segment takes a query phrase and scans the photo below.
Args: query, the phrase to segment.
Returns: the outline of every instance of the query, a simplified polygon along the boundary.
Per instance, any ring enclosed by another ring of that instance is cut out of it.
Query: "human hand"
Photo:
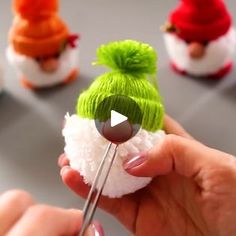
[[[0,197],[0,236],[58,236],[64,235],[69,236],[78,234],[82,223],[82,212],[79,210],[72,210],[74,209],[67,210],[49,206],[36,204],[33,198],[26,192],[19,190],[13,190],[3,193]],[[95,223],[89,227],[85,235],[89,236],[102,235],[100,225]]]
[[[102,196],[99,206],[116,217],[119,220],[135,235],[145,235],[177,236],[198,235],[231,236],[236,235],[236,159],[230,155],[207,147],[196,141],[190,136],[174,121],[170,118],[166,116],[165,125],[165,131],[170,134],[160,144],[149,151],[135,156],[124,163],[124,167],[128,173],[137,176],[144,176],[153,177],[153,181],[146,187],[132,194],[124,196],[119,199],[112,199]],[[65,184],[66,184],[79,195],[86,197],[89,187],[83,183],[82,177],[68,166],[68,161],[64,155],[59,160],[59,165],[64,166],[61,171],[62,178]]]

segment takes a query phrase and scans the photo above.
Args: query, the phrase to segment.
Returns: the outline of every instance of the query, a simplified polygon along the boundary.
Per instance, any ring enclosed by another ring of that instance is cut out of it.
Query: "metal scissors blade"
[[[107,161],[112,146],[112,142],[110,142],[107,147],[97,171],[92,185],[83,209],[83,223],[80,232],[78,236],[83,236],[88,226],[91,222],[95,213],[97,206],[99,200],[105,185],[107,179],[111,169],[113,163],[115,159],[118,147],[118,145],[115,146],[115,149],[113,154],[111,158],[110,159],[107,169],[104,171],[104,175],[102,175],[104,167],[105,167],[106,159]]]

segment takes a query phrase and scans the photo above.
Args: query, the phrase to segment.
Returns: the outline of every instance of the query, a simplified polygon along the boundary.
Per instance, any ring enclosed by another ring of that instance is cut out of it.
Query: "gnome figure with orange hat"
[[[10,63],[15,66],[19,73],[22,84],[27,87],[33,89],[48,87],[69,82],[77,78],[78,74],[77,63],[77,50],[76,41],[79,37],[76,35],[71,35],[66,25],[57,14],[58,10],[58,0],[13,0],[13,7],[15,14],[14,21],[9,33],[10,44],[7,50],[7,57]]]
[[[236,35],[235,30],[232,25],[232,20],[230,15],[226,8],[225,3],[221,0],[180,0],[179,4],[175,10],[170,14],[169,21],[164,27],[165,32],[164,37],[168,53],[170,57],[172,68],[179,73],[196,77],[200,77],[221,78],[227,74],[232,68],[232,55],[234,52],[236,44]]]

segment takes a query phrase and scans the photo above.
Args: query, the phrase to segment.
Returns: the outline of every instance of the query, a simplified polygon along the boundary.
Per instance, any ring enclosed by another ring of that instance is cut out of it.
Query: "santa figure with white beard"
[[[164,38],[167,50],[170,57],[172,68],[177,72],[186,75],[197,77],[222,78],[231,70],[233,64],[232,59],[236,44],[236,34],[232,24],[232,19],[223,1],[221,0],[180,0],[178,7],[170,14],[169,21],[164,27]]]
[[[70,82],[76,79],[78,75],[77,60],[77,55],[78,53],[76,45],[77,35],[71,35],[68,28],[58,15],[58,0],[13,0],[13,6],[15,17],[9,35],[10,44],[7,50],[7,57],[10,63],[16,68],[19,73],[21,82],[26,88],[34,89],[53,86],[57,84],[62,84]]]

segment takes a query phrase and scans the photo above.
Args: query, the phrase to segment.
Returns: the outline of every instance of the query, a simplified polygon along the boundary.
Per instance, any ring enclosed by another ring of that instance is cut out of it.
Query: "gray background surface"
[[[159,30],[160,25],[166,21],[169,10],[175,6],[177,0],[118,0],[61,0],[61,8],[60,13],[63,18],[70,26],[72,31],[81,33],[80,48],[80,65],[81,73],[78,81],[65,87],[59,87],[35,93],[22,88],[19,84],[14,71],[7,63],[5,56],[5,50],[7,46],[7,33],[11,23],[12,17],[9,0],[0,0],[0,61],[3,66],[5,75],[5,92],[0,98],[0,192],[13,188],[22,188],[29,191],[41,202],[47,203],[64,207],[71,207],[82,208],[84,201],[67,189],[61,182],[57,165],[57,158],[63,151],[64,142],[61,133],[63,118],[66,112],[74,113],[77,97],[82,90],[88,86],[90,82],[104,70],[100,68],[91,66],[91,62],[95,60],[95,51],[99,45],[113,40],[130,39],[140,40],[151,44],[158,51],[159,59],[158,65],[159,69],[158,76],[161,92],[165,102],[167,112],[177,120],[195,137],[206,144],[236,155],[236,130],[235,126],[236,116],[236,69],[228,76],[219,82],[186,78],[177,75],[170,70],[161,32]],[[106,235],[129,235],[118,222],[99,210],[96,217],[103,223]],[[232,14],[236,11],[236,5],[233,0],[227,2]]]

